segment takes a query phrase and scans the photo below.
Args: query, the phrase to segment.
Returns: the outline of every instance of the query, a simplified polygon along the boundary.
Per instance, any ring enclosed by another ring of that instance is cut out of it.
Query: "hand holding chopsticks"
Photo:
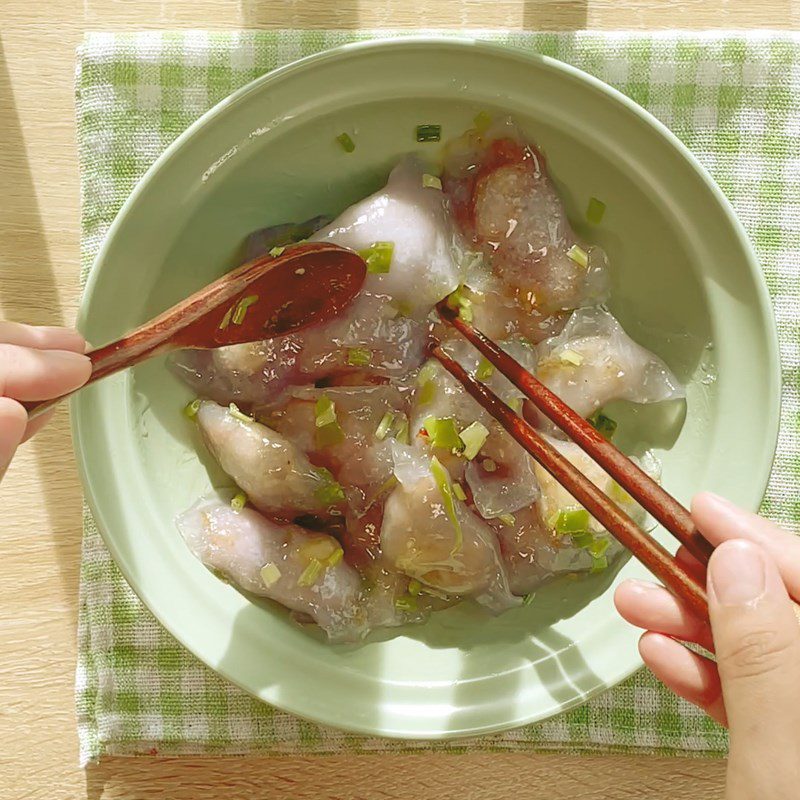
[[[697,615],[704,619],[708,619],[708,603],[705,587],[662,546],[646,533],[626,514],[554,448],[524,419],[511,409],[485,385],[479,382],[438,346],[431,353],[507,431],[525,449],[563,486],[618,540]],[[538,380],[482,333],[460,318],[443,300],[436,308],[442,320],[456,329],[472,344],[544,414],[588,454],[636,500],[682,543],[701,564],[707,564],[713,548],[697,530],[689,511]]]

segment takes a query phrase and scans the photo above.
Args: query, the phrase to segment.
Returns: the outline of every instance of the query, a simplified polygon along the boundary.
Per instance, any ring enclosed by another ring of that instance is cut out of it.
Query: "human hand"
[[[82,336],[74,330],[60,327],[36,327],[0,320],[0,478],[2,478],[18,446],[36,433],[48,420],[53,413],[47,413],[29,423],[26,411],[19,401],[44,400],[53,398],[77,389],[87,381],[91,372],[91,360],[84,354],[86,343]]]
[[[682,603],[661,586],[629,580],[618,587],[614,600],[621,615],[631,623],[646,630],[639,643],[640,654],[653,673],[674,692],[700,707],[713,718],[730,728],[730,740],[726,800],[786,800],[800,796],[800,626],[789,596],[800,599],[800,539],[769,522],[709,493],[695,496],[691,511],[700,532],[717,547],[711,558],[706,576],[701,565],[681,547],[676,556],[687,568],[708,582],[710,625],[694,617]],[[688,650],[678,640],[697,643],[716,654],[716,662]]]

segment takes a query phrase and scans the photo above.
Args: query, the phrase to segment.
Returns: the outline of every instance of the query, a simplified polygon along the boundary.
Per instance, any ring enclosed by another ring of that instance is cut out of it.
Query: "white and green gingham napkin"
[[[85,519],[81,576],[77,700],[82,763],[109,754],[291,753],[300,754],[382,751],[542,750],[722,754],[726,748],[726,734],[694,708],[670,695],[644,671],[582,707],[548,721],[492,737],[451,743],[411,743],[357,737],[311,724],[259,703],[213,674],[176,643],[144,608],[115,567],[88,512]],[[796,530],[800,524],[800,408],[798,367],[800,352],[800,36],[765,34],[540,34],[485,32],[476,36],[553,56],[590,72],[629,95],[668,125],[704,163],[733,203],[757,250],[776,308],[785,379],[782,428],[774,473],[763,509],[766,514]],[[136,182],[166,146],[201,114],[238,87],[281,64],[348,41],[400,34],[381,32],[281,32],[90,34],[80,49],[77,78],[77,105],[83,208],[83,274],[84,278],[113,218]]]

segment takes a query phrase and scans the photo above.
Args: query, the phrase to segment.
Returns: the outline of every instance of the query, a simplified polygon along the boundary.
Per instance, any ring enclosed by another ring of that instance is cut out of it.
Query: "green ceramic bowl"
[[[613,310],[636,339],[663,356],[688,386],[687,414],[670,407],[620,410],[625,446],[653,443],[663,460],[665,488],[686,502],[696,490],[711,489],[755,510],[766,485],[777,437],[779,372],[775,332],[767,293],[746,236],[720,191],[676,138],[643,110],[599,81],[556,61],[467,40],[413,39],[343,47],[280,69],[237,92],[198,121],[167,150],[136,188],[111,229],[90,277],[81,312],[81,326],[89,341],[101,343],[126,332],[232,267],[246,233],[263,225],[337,211],[381,185],[395,160],[412,149],[431,154],[436,145],[416,144],[413,131],[419,122],[441,123],[445,138],[463,131],[479,111],[513,115],[543,149],[576,228],[607,249],[613,268]],[[379,635],[360,646],[330,646],[293,625],[284,611],[266,602],[255,602],[214,577],[189,553],[173,524],[174,516],[224,478],[211,466],[180,411],[190,394],[156,360],[82,391],[73,404],[74,433],[87,496],[111,552],[133,588],[166,628],[210,667],[262,700],[310,719],[358,732],[399,737],[441,738],[501,730],[549,717],[622,680],[640,666],[636,632],[615,615],[612,590],[623,577],[648,577],[644,568],[629,560],[617,573],[551,584],[531,605],[493,619],[467,607],[440,613],[424,626]],[[608,210],[599,228],[588,230],[583,215],[591,195],[604,199]],[[334,139],[342,131],[356,132],[357,150],[346,155]]]

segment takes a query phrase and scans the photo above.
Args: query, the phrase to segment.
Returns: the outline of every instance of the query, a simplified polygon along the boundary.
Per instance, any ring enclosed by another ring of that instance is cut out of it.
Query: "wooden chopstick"
[[[514,439],[588,510],[590,514],[677,596],[681,598],[694,613],[704,620],[708,618],[707,594],[704,587],[676,561],[668,551],[646,533],[568,460],[543,438],[528,422],[518,415],[487,387],[472,376],[437,345],[430,352],[506,430]]]
[[[702,564],[706,565],[714,548],[698,531],[688,510],[611,443],[604,438],[578,414],[480,331],[462,320],[443,300],[436,308],[441,318],[456,329],[504,375],[549,419],[562,430],[589,455],[680,542]]]

